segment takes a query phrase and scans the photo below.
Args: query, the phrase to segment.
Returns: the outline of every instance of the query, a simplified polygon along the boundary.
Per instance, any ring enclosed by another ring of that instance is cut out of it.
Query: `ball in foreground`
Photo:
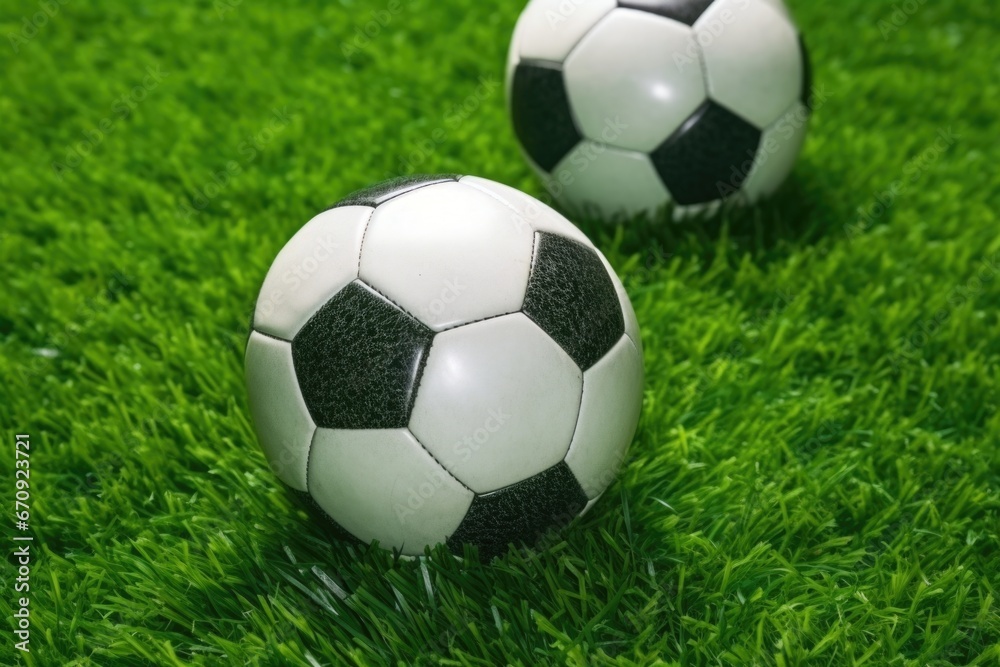
[[[788,11],[780,0],[532,0],[519,18],[512,41],[507,72],[508,101],[514,129],[524,151],[560,204],[575,213],[606,219],[656,212],[671,203],[679,215],[715,210],[722,201],[753,202],[774,192],[791,172],[803,142],[810,113],[810,72],[807,52]]]
[[[602,255],[578,229],[555,211],[517,190],[481,178],[444,176],[400,179],[355,194],[307,222],[281,250],[266,277],[257,302],[245,360],[251,410],[258,438],[275,473],[290,487],[309,496],[333,523],[336,532],[415,556],[439,542],[462,554],[464,543],[477,545],[482,559],[503,553],[510,542],[532,544],[547,530],[563,526],[588,508],[612,481],[634,434],[640,410],[643,373],[638,327],[627,294]]]

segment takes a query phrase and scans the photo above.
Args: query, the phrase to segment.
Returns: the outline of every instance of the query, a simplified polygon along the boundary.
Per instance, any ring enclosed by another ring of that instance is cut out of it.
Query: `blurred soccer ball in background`
[[[810,111],[810,69],[806,48],[782,0],[532,0],[519,18],[511,44],[507,72],[508,104],[516,134],[527,157],[560,204],[574,214],[614,220],[657,211],[671,203],[679,215],[716,210],[722,201],[753,202],[774,192],[791,172],[803,143]]]

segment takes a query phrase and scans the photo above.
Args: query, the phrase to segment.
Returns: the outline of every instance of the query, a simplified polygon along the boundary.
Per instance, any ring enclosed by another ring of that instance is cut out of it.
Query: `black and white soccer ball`
[[[670,203],[677,217],[716,211],[723,201],[749,203],[775,192],[790,172],[802,147],[810,114],[810,67],[805,46],[783,0],[531,0],[517,23],[509,54],[507,74],[508,103],[516,135],[526,155],[560,205],[576,214],[608,219],[644,213],[654,215]]]
[[[628,296],[608,263],[582,232],[551,208],[514,189],[482,178],[445,176],[398,179],[355,194],[312,219],[296,233],[275,258],[259,293],[245,359],[251,412],[259,440],[274,471],[291,488],[308,495],[342,533],[414,556],[441,542],[458,553],[470,542],[485,559],[504,552],[509,542],[531,544],[548,529],[560,527],[590,507],[612,481],[632,439],[640,413],[643,373],[640,334]]]

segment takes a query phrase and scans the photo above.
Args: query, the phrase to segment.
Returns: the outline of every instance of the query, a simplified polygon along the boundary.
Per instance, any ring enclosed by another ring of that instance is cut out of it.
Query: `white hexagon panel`
[[[533,544],[545,531],[564,525],[591,506],[610,476],[581,480],[605,460],[618,460],[635,426],[627,423],[641,400],[634,387],[635,374],[603,371],[618,364],[622,349],[637,350],[638,327],[625,291],[605,259],[584,234],[553,209],[507,186],[474,177],[441,176],[398,179],[358,192],[336,205],[325,217],[343,223],[329,232],[355,240],[350,254],[315,268],[316,284],[325,286],[295,305],[295,323],[282,331],[289,341],[253,331],[245,357],[250,405],[260,442],[282,481],[312,498],[329,520],[332,534],[380,544],[406,555],[418,555],[440,542],[459,555],[471,544],[485,560],[501,554],[511,545]],[[270,289],[275,272],[301,262],[318,225],[306,225],[280,254],[264,285]]]
[[[654,149],[676,130],[705,100],[706,94],[699,53],[690,27],[654,14],[630,9],[616,9],[596,25],[579,43],[564,63],[564,74],[571,107],[584,136],[616,147],[648,152]]]
[[[290,341],[302,326],[314,313],[317,307],[357,277],[359,256],[364,231],[373,212],[370,206],[346,206],[328,210],[316,216],[300,229],[275,259],[266,277],[255,306],[253,329],[275,337]]]
[[[759,0],[769,6],[785,18],[791,22],[792,18],[791,14],[788,9],[783,0]]]
[[[775,122],[801,95],[805,67],[797,31],[787,17],[763,0],[715,0],[694,25],[704,58],[709,94],[716,101],[759,128],[764,128]]]
[[[316,427],[310,416],[298,384],[293,363],[291,344],[253,331],[248,341],[245,358],[245,369],[249,393],[249,399],[256,434],[271,468],[279,478],[291,487],[300,491],[306,491],[306,472],[309,448]]]
[[[517,23],[508,62],[507,91],[512,124],[525,157],[564,210],[589,218],[617,221],[641,215],[655,217],[672,205],[674,219],[713,214],[726,205],[745,205],[775,191],[793,167],[794,157],[784,171],[755,168],[763,133],[798,103],[810,110],[811,69],[804,44],[782,0],[618,0],[616,8],[604,12],[605,4],[576,0],[566,6],[588,9],[574,14],[573,33],[576,43],[561,60],[565,44],[545,58],[531,55],[525,47],[525,37],[547,34],[543,18],[550,15],[550,0],[532,0]],[[797,152],[805,131],[785,139],[793,144],[770,152],[782,152],[781,162]],[[767,183],[744,188],[752,170]]]
[[[743,185],[743,191],[752,202],[773,194],[785,180],[795,164],[804,143],[810,114],[809,109],[800,102],[795,102],[790,109],[764,131],[755,161]]]
[[[427,363],[408,428],[445,468],[476,493],[491,492],[530,477],[562,461],[575,427],[582,389],[582,372],[556,342],[521,312],[465,326],[437,335]]]
[[[614,479],[623,462],[637,425],[640,413],[643,382],[643,366],[641,352],[629,337],[623,337],[609,353],[586,372],[579,420],[566,458],[566,462],[582,486],[588,498],[597,498]],[[608,391],[609,387],[615,387],[615,394]]]
[[[431,188],[423,188],[402,195],[379,207],[373,215],[365,235],[360,264],[360,278],[435,331],[439,331],[501,313],[517,312],[523,298],[529,269],[532,241],[531,230],[514,224],[509,206],[482,191],[457,183],[443,183]]]
[[[559,234],[593,248],[593,244],[583,232],[559,213],[546,204],[510,186],[474,176],[465,176],[460,179],[461,183],[474,187],[491,194],[510,206],[515,223],[537,231]]]
[[[420,555],[426,546],[444,542],[457,528],[465,516],[473,499],[473,493],[446,472],[407,430],[336,430],[318,429],[310,455],[309,476],[309,491],[316,503],[341,527],[362,541],[378,540],[382,547],[395,549],[406,555]]]
[[[528,5],[520,19],[519,28],[514,31],[519,37],[518,49],[512,50],[518,59],[526,59],[557,62],[563,61],[582,38],[596,22],[613,10],[617,4],[615,0],[537,0]]]
[[[559,163],[547,181],[547,187],[562,207],[578,215],[611,221],[642,214],[653,215],[669,203],[671,199],[649,156],[645,153],[613,147],[590,141],[583,141]]]

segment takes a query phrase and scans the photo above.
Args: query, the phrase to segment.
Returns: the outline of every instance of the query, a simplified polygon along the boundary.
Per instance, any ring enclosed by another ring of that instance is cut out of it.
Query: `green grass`
[[[403,155],[420,171],[474,173],[542,194],[519,154],[504,113],[501,80],[507,40],[519,8],[469,0],[406,0],[370,44],[346,60],[341,48],[383,3],[259,2],[115,2],[68,2],[30,38],[10,40],[40,5],[19,0],[0,9],[0,276],[0,417],[4,471],[13,470],[13,432],[32,434],[32,653],[15,652],[5,626],[0,664],[56,665],[621,664],[748,665],[994,665],[1000,663],[1000,318],[998,14],[985,2],[925,3],[892,33],[890,2],[792,3],[812,50],[818,87],[826,93],[794,177],[773,202],[719,220],[613,228],[585,225],[625,280],[642,325],[647,381],[641,424],[623,474],[589,515],[555,537],[545,553],[512,553],[489,567],[438,553],[424,562],[395,562],[390,554],[331,544],[282,491],[263,461],[248,421],[241,360],[248,310],[272,257],[311,214],[351,190],[408,169]],[[105,135],[73,169],[66,152],[104,122]],[[897,180],[904,181],[885,212],[868,222],[858,216]],[[0,612],[9,619],[15,599],[13,558],[7,558]],[[257,150],[242,145],[268,127],[276,109],[284,118]],[[132,110],[122,99],[158,65]],[[937,155],[926,153],[949,127],[958,136]],[[3,475],[3,507],[13,506],[13,475]]]

